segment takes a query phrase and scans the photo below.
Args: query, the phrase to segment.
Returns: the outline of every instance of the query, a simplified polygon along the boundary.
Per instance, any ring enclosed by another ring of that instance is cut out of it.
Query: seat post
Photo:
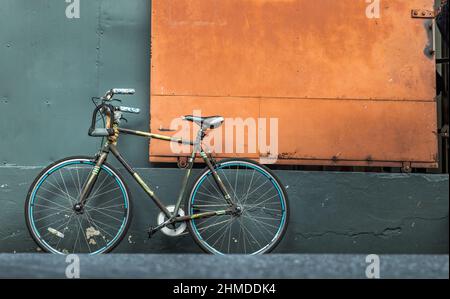
[[[200,127],[197,134],[195,141],[195,145],[197,147],[194,149],[195,151],[200,150],[201,146],[201,142],[206,135],[204,132],[203,128],[201,127]]]

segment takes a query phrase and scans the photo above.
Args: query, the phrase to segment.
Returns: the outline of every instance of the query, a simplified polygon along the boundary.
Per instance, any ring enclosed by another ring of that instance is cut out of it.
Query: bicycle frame
[[[79,204],[83,207],[88,199],[97,179],[101,167],[111,152],[116,158],[132,176],[139,185],[153,201],[156,205],[166,216],[167,220],[154,229],[155,231],[170,224],[187,221],[194,219],[207,218],[220,215],[228,214],[232,214],[236,212],[236,206],[222,181],[216,171],[212,162],[201,146],[201,142],[205,132],[201,128],[198,133],[195,141],[188,141],[178,138],[146,132],[121,128],[114,124],[115,135],[109,137],[107,141],[97,156],[96,164],[89,176],[87,181],[82,190]],[[188,162],[177,201],[175,205],[174,213],[170,212],[155,193],[145,182],[140,176],[127,162],[120,153],[116,146],[118,137],[120,133],[170,142],[174,142],[193,146],[193,150],[188,160]],[[182,216],[178,216],[177,213],[186,195],[186,188],[194,165],[197,151],[205,163],[210,170],[216,183],[225,199],[230,206],[227,210],[223,210]]]

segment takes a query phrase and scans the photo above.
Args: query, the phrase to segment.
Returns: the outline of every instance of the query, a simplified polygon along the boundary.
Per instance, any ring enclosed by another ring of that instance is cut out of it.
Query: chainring
[[[175,237],[179,236],[183,233],[184,233],[187,227],[186,222],[180,222],[182,223],[177,223],[175,228],[170,227],[172,226],[167,227],[167,226],[162,228],[161,231],[166,235],[171,237]],[[159,225],[163,223],[167,220],[167,216],[162,212],[161,211],[158,215],[157,220],[157,225]],[[169,212],[173,213],[175,209],[175,206],[171,205],[166,207],[169,211]],[[180,208],[178,211],[178,215],[181,216],[185,216],[185,215],[184,211]]]

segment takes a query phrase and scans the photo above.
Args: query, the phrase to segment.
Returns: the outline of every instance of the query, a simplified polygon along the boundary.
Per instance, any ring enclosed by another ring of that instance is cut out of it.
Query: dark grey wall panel
[[[449,247],[448,215],[449,205],[448,197],[449,187],[448,175],[418,175],[311,172],[277,171],[288,192],[291,205],[291,218],[286,236],[276,251],[280,253],[367,253],[439,254],[448,253]],[[37,247],[30,238],[26,229],[23,208],[27,189],[40,169],[32,168],[2,167],[0,174],[0,252],[33,252]],[[142,190],[126,175],[134,201],[134,218],[129,233],[114,252],[191,253],[201,252],[189,235],[173,239],[157,232],[149,241],[146,231],[148,227],[155,224],[158,211]],[[151,184],[167,205],[174,202],[177,197],[178,187],[183,171],[175,169],[139,169],[139,171]]]
[[[149,126],[148,112],[149,108],[150,13],[150,0],[95,0],[81,1],[81,19],[67,19],[65,13],[67,5],[65,1],[49,0],[2,0],[0,8],[0,162],[4,165],[45,165],[56,159],[75,154],[91,154],[96,151],[99,141],[86,135],[93,107],[90,98],[102,94],[108,89],[114,87],[132,87],[137,89],[136,96],[124,99],[124,104],[137,106],[144,110],[140,116],[131,116],[129,126],[147,130]],[[148,141],[144,139],[129,138],[125,137],[122,148],[133,164],[143,167],[148,165]]]

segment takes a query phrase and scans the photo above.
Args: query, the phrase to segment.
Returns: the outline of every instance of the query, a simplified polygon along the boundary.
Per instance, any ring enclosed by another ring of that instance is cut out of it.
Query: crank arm
[[[170,224],[175,222],[173,218],[172,218],[165,221],[159,225],[155,227],[150,227],[148,233],[150,238],[154,233],[155,233],[162,229],[164,227]]]

